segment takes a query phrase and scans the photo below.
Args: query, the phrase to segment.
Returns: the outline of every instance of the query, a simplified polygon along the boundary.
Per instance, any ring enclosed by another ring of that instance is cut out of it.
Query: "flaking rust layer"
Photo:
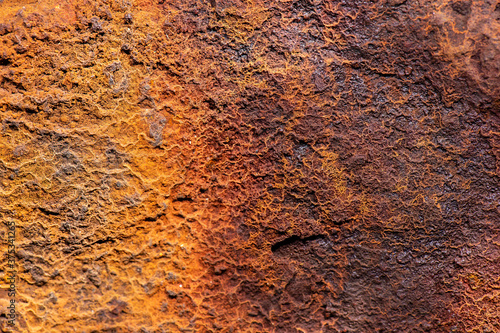
[[[0,218],[17,223],[17,326],[7,325],[6,250],[2,254],[1,330],[14,332],[498,332],[500,303],[499,78],[500,4],[494,1],[235,1],[227,0],[93,1],[0,1]],[[7,228],[2,228],[2,250],[6,248]]]

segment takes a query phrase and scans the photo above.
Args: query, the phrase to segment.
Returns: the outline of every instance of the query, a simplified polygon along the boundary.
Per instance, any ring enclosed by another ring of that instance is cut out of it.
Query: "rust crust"
[[[17,222],[18,316],[15,327],[7,325],[6,228],[2,230],[0,329],[4,332],[425,332],[499,332],[500,228],[500,5],[494,1],[453,1],[195,0],[49,0],[0,1],[0,220]]]

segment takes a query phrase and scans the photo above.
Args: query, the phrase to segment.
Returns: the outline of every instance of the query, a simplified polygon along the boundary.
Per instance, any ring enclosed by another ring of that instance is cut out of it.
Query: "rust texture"
[[[394,0],[381,1],[91,0],[0,0],[0,219],[17,222],[17,326],[7,325],[6,228],[2,229],[1,331],[9,332],[500,332],[500,119],[500,4],[495,1],[416,1]]]

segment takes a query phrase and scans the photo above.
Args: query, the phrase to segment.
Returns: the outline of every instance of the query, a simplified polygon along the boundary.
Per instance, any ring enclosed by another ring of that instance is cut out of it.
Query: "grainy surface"
[[[0,218],[17,223],[18,321],[13,330],[4,318],[8,301],[5,282],[0,299],[2,330],[6,332],[498,332],[500,311],[500,149],[500,5],[495,1],[229,1],[215,0],[105,1],[24,1],[0,0]],[[5,276],[6,259],[0,265]]]

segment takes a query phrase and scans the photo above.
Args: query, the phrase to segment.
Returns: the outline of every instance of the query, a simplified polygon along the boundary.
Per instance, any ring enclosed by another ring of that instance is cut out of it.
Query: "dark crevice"
[[[115,243],[116,241],[116,240],[110,237],[106,237],[108,238],[98,240],[92,243],[91,245],[98,244],[111,243]]]
[[[281,248],[285,246],[300,242],[303,244],[307,242],[316,240],[321,239],[325,239],[325,235],[314,235],[303,238],[300,237],[296,235],[287,238],[272,245],[271,250],[273,253],[277,251]]]
[[[60,212],[52,210],[42,207],[38,207],[39,210],[46,215],[60,215]]]

